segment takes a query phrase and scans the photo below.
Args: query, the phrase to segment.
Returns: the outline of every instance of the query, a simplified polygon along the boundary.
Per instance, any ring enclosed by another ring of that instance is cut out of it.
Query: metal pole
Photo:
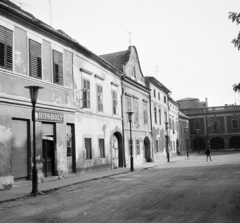
[[[35,102],[32,102],[33,108],[32,113],[33,129],[33,162],[34,166],[33,164],[32,175],[32,195],[37,196],[38,192],[38,172],[36,166],[36,151],[35,134]]]
[[[186,146],[187,158],[189,157],[188,146],[188,139],[186,137]]]
[[[130,126],[130,154],[131,152],[130,157],[130,171],[134,171],[133,164],[133,152],[132,141],[132,137],[131,124],[131,120],[129,120]]]
[[[199,132],[198,135],[198,154],[200,154],[199,147]]]
[[[166,143],[167,157],[167,162],[170,162],[170,158],[168,146],[168,133],[166,136]]]

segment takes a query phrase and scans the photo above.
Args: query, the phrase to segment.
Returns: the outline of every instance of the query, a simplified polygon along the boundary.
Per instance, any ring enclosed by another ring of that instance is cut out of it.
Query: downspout
[[[123,85],[124,75],[123,75],[119,78],[121,78],[121,85],[122,89],[121,100],[121,107],[122,123],[122,140],[123,156],[122,154],[123,158],[123,167],[126,167],[125,151],[125,141],[124,126],[124,119],[123,102],[124,90]]]
[[[151,100],[151,95],[149,91],[149,95],[150,107],[150,126],[152,138],[153,139],[152,129],[152,107],[151,109],[152,105]],[[152,161],[154,161],[153,156],[154,158],[153,153],[153,140],[152,141]]]

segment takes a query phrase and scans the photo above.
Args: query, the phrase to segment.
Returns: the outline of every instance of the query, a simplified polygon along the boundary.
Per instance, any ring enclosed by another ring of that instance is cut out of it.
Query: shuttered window
[[[30,39],[29,40],[29,48],[30,54],[29,52],[30,62],[30,76],[37,78],[42,78],[42,56],[41,44],[37,42]]]
[[[98,111],[103,112],[103,92],[102,94],[103,91],[101,86],[97,85],[97,107]]]
[[[105,156],[105,150],[104,139],[99,139],[99,156],[102,158],[106,157]]]
[[[55,50],[53,50],[53,82],[60,85],[63,85],[63,54]]]
[[[0,67],[3,68],[10,70],[12,70],[12,55],[13,37],[13,32],[10,30],[2,26],[0,26]]]
[[[87,80],[83,80],[83,107],[86,108],[90,108],[90,82]]]
[[[113,114],[116,115],[117,113],[117,92],[115,91],[112,92],[112,98],[113,96],[112,100],[113,98]]]

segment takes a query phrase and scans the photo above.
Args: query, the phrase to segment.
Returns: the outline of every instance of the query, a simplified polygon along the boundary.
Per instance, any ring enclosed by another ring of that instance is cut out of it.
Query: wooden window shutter
[[[29,53],[30,59],[30,76],[38,78],[42,78],[42,57],[41,44],[34,41],[30,39],[29,40],[29,45],[30,55]]]
[[[0,67],[10,70],[12,70],[12,55],[13,37],[13,32],[10,30],[2,26],[0,26]]]
[[[61,85],[63,85],[63,54],[55,50],[53,50],[53,75],[54,75],[53,79],[54,83]]]

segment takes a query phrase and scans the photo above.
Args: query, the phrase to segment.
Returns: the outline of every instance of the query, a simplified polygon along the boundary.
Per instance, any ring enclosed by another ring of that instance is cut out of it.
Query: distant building
[[[151,97],[150,107],[151,119],[152,130],[153,150],[153,157],[154,161],[156,161],[166,157],[166,137],[167,133],[166,128],[166,122],[169,122],[169,110],[168,95],[171,91],[155,78],[150,76],[146,76],[148,77],[145,77],[146,84],[149,89],[151,89],[150,97]]]
[[[169,117],[169,149],[171,153],[171,154],[176,155],[177,153],[178,148],[179,144],[179,140],[178,136],[179,136],[178,132],[179,120],[179,104],[175,101],[169,96],[168,95],[168,99]]]
[[[186,153],[187,149],[191,150],[190,143],[190,130],[189,128],[187,133],[186,131],[186,127],[189,127],[189,121],[191,119],[180,111],[178,116],[179,120],[178,130],[179,140],[178,150],[177,152],[181,154],[184,153]]]
[[[190,118],[190,134],[191,146],[194,151],[198,149],[203,150],[209,145],[212,149],[222,150],[220,149],[231,149],[240,148],[240,126],[239,122],[240,116],[240,106],[232,105],[219,106],[215,107],[206,107],[196,98],[185,98],[177,101],[180,106],[180,111],[186,115]]]

